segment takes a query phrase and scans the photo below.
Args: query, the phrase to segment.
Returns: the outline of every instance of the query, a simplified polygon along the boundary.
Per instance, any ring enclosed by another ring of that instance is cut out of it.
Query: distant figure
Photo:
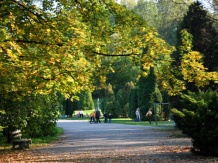
[[[108,115],[105,111],[104,116],[104,123],[107,123],[108,121]]]
[[[146,117],[148,117],[148,119],[151,125],[152,113],[151,108],[148,109],[150,110],[146,113]]]
[[[77,114],[77,117],[80,118],[80,109]]]
[[[92,122],[95,123],[95,119],[96,115],[95,111],[91,113],[90,116],[90,125]]]
[[[83,110],[81,110],[80,113],[80,118],[83,118]]]
[[[101,116],[99,109],[97,109],[95,117],[96,117],[96,123],[101,123],[100,120],[100,114]]]
[[[136,115],[136,119],[134,120],[140,122],[140,110],[141,109],[137,108],[135,113]]]
[[[112,116],[110,112],[108,118],[109,119],[108,123],[112,123]]]

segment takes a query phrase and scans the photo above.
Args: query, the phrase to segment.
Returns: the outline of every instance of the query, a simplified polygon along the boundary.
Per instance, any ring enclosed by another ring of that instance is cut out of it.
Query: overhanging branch
[[[134,53],[126,54],[108,54],[96,52],[93,51],[93,53],[98,55],[105,56],[115,56],[113,57],[120,56],[135,56],[140,54],[132,54]]]
[[[37,41],[31,40],[4,40],[4,42],[8,42],[10,41],[14,42],[12,41],[19,43],[24,43],[35,44],[48,45],[53,45],[62,46],[65,44],[61,43],[55,43],[57,44],[53,43],[49,43]]]

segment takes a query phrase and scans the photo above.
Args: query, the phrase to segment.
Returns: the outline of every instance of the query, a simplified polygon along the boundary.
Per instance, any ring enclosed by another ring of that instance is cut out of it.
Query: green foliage
[[[171,113],[170,104],[165,104],[162,106],[163,108],[164,117],[163,115],[164,119],[165,120],[169,120],[170,118]],[[169,96],[167,92],[168,91],[163,91],[162,93],[163,103],[169,103],[170,99],[169,101]]]
[[[31,112],[28,118],[28,123],[25,127],[24,129],[31,137],[46,136],[51,135],[56,133],[56,121],[57,119],[60,115],[60,110],[62,110],[61,102],[60,101],[57,96],[58,95],[52,94],[54,95],[38,95],[33,98],[33,103],[35,103],[31,105]]]
[[[72,102],[70,99],[65,99],[67,100],[63,100],[62,104],[63,102],[63,111],[62,115],[64,115],[64,114],[68,116],[72,116],[72,115],[76,109],[77,111],[78,109],[78,102],[75,98]]]
[[[0,132],[2,131],[4,127],[3,126],[3,121],[4,117],[3,119],[5,112],[4,110],[1,110],[3,108],[0,108]]]
[[[131,90],[129,101],[129,111],[128,116],[133,119],[135,119],[135,113],[136,109],[138,106],[138,89],[139,88],[135,87]]]
[[[94,101],[93,101],[91,92],[85,91],[86,92],[81,92],[79,95],[78,109],[81,110],[93,110],[94,108]]]
[[[177,40],[176,37],[177,28],[178,26],[181,22],[184,15],[188,9],[188,5],[192,2],[194,1],[190,0],[185,2],[187,3],[179,3],[182,1],[178,0],[173,0],[175,1],[169,0],[162,0],[156,1],[152,0],[148,1],[142,0],[137,0],[137,4],[134,8],[135,12],[140,15],[147,21],[149,25],[155,27],[160,35],[161,39],[162,38],[171,45],[175,45]]]
[[[110,84],[106,87],[105,92],[105,97],[102,101],[101,104],[101,108],[102,112],[105,112],[110,113],[114,116],[118,116],[117,111],[115,109],[115,97],[112,87],[112,85]],[[116,105],[117,106],[119,107],[120,106],[117,102]]]
[[[153,96],[152,100],[156,103],[161,103],[163,100],[162,99],[162,95],[159,89],[157,88],[159,87],[156,87],[154,93],[153,91]],[[163,115],[161,114],[163,114],[162,109],[162,105],[159,105],[157,104],[153,115],[155,114],[155,115],[157,119],[158,120],[162,120]]]
[[[187,29],[189,33],[193,34],[193,50],[198,51],[203,54],[204,54],[204,66],[208,68],[209,71],[212,71],[217,70],[217,59],[218,61],[217,52],[218,44],[217,42],[218,34],[213,25],[213,21],[210,17],[209,12],[208,12],[204,9],[202,4],[198,1],[190,5],[187,13],[184,18],[184,19],[180,28],[183,29]]]
[[[123,117],[127,117],[128,115],[129,106],[128,106],[130,94],[131,92],[131,90],[134,86],[133,82],[129,82],[125,84],[122,89],[120,89],[117,93],[115,99],[116,97],[116,101],[117,99],[122,109],[120,110],[122,110],[120,115]]]
[[[217,42],[218,34],[214,27],[213,20],[211,20],[209,13],[204,9],[201,3],[197,1],[190,5],[187,13],[184,17],[183,21],[179,28],[180,34],[178,37],[177,54],[173,56],[175,57],[177,66],[180,66],[183,78],[186,82],[186,86],[188,90],[193,91],[198,91],[198,89],[205,90],[209,88],[215,90],[218,88],[217,83],[218,76],[217,67],[217,50],[218,44]],[[176,73],[179,74],[179,71]]]
[[[150,73],[147,77],[141,76],[139,80],[138,87],[138,107],[140,108],[141,118],[143,120],[147,119],[146,118],[146,112],[150,109],[148,108],[153,108],[154,99],[154,95],[156,87],[156,78],[154,70],[154,68],[150,68]]]
[[[10,131],[14,131],[16,129],[20,129],[25,133],[32,137],[37,136],[49,135],[54,133],[55,131],[56,123],[56,119],[60,116],[60,112],[62,109],[61,102],[57,95],[56,94],[44,95],[36,95],[38,96],[32,95],[26,96],[21,99],[20,100],[21,94],[17,94],[18,92],[11,94],[7,93],[8,97],[5,95],[1,94],[1,105],[2,103],[1,108],[4,109],[5,114],[2,115],[0,120],[0,124],[4,127],[4,133],[8,138],[8,143],[10,139]]]
[[[218,147],[217,149],[218,144],[217,142],[218,136],[218,132],[217,134],[218,128],[217,129],[218,123],[218,107],[217,109],[218,103],[218,93],[215,91],[208,90],[210,91],[203,92],[201,91],[197,93],[193,92],[188,92],[188,94],[184,95],[182,95],[182,103],[186,103],[186,108],[182,109],[183,110],[172,109],[172,111],[174,115],[174,119],[178,127],[183,130],[183,132],[192,138],[193,146],[192,152],[199,152],[200,154],[207,155],[213,155],[218,156]]]
[[[129,82],[137,83],[137,78],[140,73],[140,69],[139,66],[136,66],[134,61],[132,61],[130,57],[118,57],[115,59],[113,59],[114,60],[112,64],[111,62],[111,71],[108,72],[106,76],[107,78],[106,83],[111,84],[113,88],[115,94],[121,89],[123,89],[124,85]],[[109,59],[108,59],[107,64],[109,61],[110,63],[112,59]],[[106,65],[106,63],[105,62],[105,66],[108,66],[110,65]]]

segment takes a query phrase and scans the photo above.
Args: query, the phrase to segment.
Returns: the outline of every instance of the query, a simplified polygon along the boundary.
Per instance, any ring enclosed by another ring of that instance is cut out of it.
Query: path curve
[[[86,121],[79,121],[61,120],[56,124],[64,129],[64,134],[61,136],[59,141],[52,145],[44,148],[36,149],[41,153],[47,153],[47,155],[58,155],[58,158],[63,159],[62,162],[85,162],[83,163],[92,162],[112,163],[129,162],[150,162],[182,162],[186,163],[192,161],[190,162],[197,160],[197,162],[205,162],[204,158],[198,158],[198,159],[189,152],[191,145],[191,140],[188,138],[175,138],[169,135],[169,133],[160,130],[156,130],[152,127],[148,126],[126,125],[120,124],[109,124],[105,123],[95,124],[90,124]]]
[[[175,163],[188,163],[186,162],[195,163],[210,163],[218,161],[212,158],[205,158],[193,155],[189,152],[191,145],[191,140],[188,138],[176,138],[171,136],[168,132],[155,129],[149,126],[126,125],[118,124],[107,124],[103,123],[97,124],[90,124],[86,121],[64,120],[59,120],[57,123],[58,126],[64,129],[64,133],[59,140],[48,146],[39,148],[32,148],[22,155],[19,153],[16,158],[11,158],[8,162],[28,162],[58,163],[62,162],[75,163]]]

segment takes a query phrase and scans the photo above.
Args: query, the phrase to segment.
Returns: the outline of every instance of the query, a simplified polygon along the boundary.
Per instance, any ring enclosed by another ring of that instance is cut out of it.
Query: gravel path
[[[185,163],[190,162],[207,163],[217,162],[218,159],[214,158],[206,158],[192,155],[189,151],[191,146],[191,140],[188,138],[175,138],[168,132],[157,129],[153,129],[155,127],[114,124],[113,123],[109,124],[102,123],[98,124],[90,124],[86,121],[59,120],[57,124],[64,129],[64,133],[57,142],[45,147],[39,148],[33,148],[27,151],[23,155],[19,154],[16,158],[11,158],[9,162],[39,162],[58,163],[62,162],[77,163],[172,163]]]

